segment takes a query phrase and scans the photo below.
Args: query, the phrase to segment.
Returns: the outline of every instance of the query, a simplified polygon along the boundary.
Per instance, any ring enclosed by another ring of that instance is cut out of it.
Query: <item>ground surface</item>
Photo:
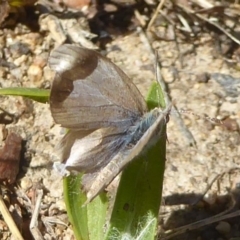
[[[240,85],[239,71],[236,64],[229,63],[216,46],[217,39],[221,34],[215,37],[209,32],[203,32],[199,37],[186,41],[181,39],[177,47],[175,41],[154,40],[152,44],[159,54],[162,67],[161,71],[169,89],[168,94],[178,109],[185,109],[202,116],[219,117],[227,120],[225,125],[215,125],[203,118],[199,118],[191,114],[182,114],[185,124],[191,132],[196,142],[196,146],[190,146],[189,141],[174,120],[174,111],[168,126],[167,159],[161,216],[162,220],[161,231],[172,229],[210,217],[229,209],[238,210],[239,201],[238,195],[240,180],[239,170],[240,164],[240,137],[239,133],[240,115],[240,96],[237,90]],[[1,97],[1,109],[13,115],[15,120],[7,116],[1,117],[1,145],[3,146],[6,135],[6,131],[20,134],[25,142],[25,160],[21,169],[20,178],[16,185],[20,192],[24,192],[32,188],[38,189],[40,182],[46,191],[43,198],[45,216],[43,220],[56,235],[56,240],[61,234],[63,239],[70,239],[73,230],[61,224],[50,225],[51,219],[58,220],[68,224],[62,196],[62,188],[59,176],[50,167],[50,162],[57,158],[54,153],[54,147],[63,133],[59,126],[55,125],[51,116],[48,104],[37,103],[18,97]],[[52,74],[47,64],[47,60],[49,53],[53,48],[61,43],[59,36],[55,37],[55,31],[50,26],[51,18],[40,21],[40,29],[32,30],[23,24],[17,24],[10,28],[6,27],[0,29],[1,57],[8,62],[7,66],[0,66],[0,83],[2,88],[16,86],[49,88],[52,78]],[[145,97],[151,83],[155,78],[154,67],[154,61],[142,34],[136,31],[135,27],[129,31],[124,31],[116,26],[112,26],[107,29],[112,38],[106,46],[104,53],[130,76]],[[240,217],[235,217],[198,228],[184,235],[179,235],[170,239],[240,239]],[[195,205],[196,201],[200,198],[214,178],[224,173],[221,179],[215,182],[202,200]],[[164,28],[155,28],[159,34],[165,32]],[[227,84],[223,86],[219,84],[221,80]],[[31,203],[27,202],[27,208],[31,208]],[[9,239],[7,233],[2,239]],[[51,239],[46,233],[45,238]],[[4,230],[4,223],[0,221]]]

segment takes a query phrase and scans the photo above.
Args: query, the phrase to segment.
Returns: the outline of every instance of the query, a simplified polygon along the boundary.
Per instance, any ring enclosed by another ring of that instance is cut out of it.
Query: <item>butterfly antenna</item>
[[[216,125],[221,125],[224,123],[221,120],[214,117],[214,118],[207,116],[202,116],[199,114],[195,113],[191,111],[182,109],[183,110],[177,110],[178,112],[182,114],[182,113],[185,114],[190,114],[194,116],[199,118],[200,119],[204,119]]]

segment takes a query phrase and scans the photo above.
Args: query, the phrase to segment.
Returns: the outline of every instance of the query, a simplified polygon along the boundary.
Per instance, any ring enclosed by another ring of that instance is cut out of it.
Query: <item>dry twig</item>
[[[21,234],[12,217],[6,206],[2,197],[2,195],[0,192],[0,211],[2,215],[4,220],[9,228],[13,236],[16,240],[24,240],[24,239]],[[1,188],[0,190],[1,192]]]
[[[187,13],[190,14],[195,14],[193,15],[204,21],[212,25],[218,29],[222,32],[233,41],[239,45],[240,45],[240,41],[230,33],[227,31],[225,29],[215,22],[214,22],[209,19],[205,17],[201,14],[194,11],[188,8],[187,7],[180,4],[177,4],[177,6],[178,6],[182,9]]]
[[[189,145],[195,145],[196,143],[194,138],[192,134],[185,125],[181,117],[180,113],[179,113],[174,105],[171,106],[173,106],[172,108],[174,112],[176,112],[175,116],[174,114],[174,119],[183,134],[187,140]],[[156,68],[157,70],[158,80],[164,93],[167,105],[171,104],[171,99],[170,99],[168,94],[167,93],[167,88],[164,80],[159,70],[161,69],[161,65],[160,65],[159,61],[156,61],[157,66]],[[153,60],[155,59],[155,53],[150,43],[149,42],[148,38],[144,32],[143,32],[142,28],[138,27],[138,32],[142,41],[143,42],[150,53]]]
[[[197,229],[210,224],[221,221],[231,218],[235,217],[240,216],[240,210],[230,213],[228,212],[230,212],[234,209],[236,202],[233,201],[233,203],[231,207],[220,213],[212,217],[198,221],[194,223],[181,227],[171,230],[165,232],[166,235],[167,236],[160,238],[165,240],[170,239],[175,236],[179,235],[191,230]],[[225,174],[230,173],[233,171],[238,170],[240,169],[240,168],[236,167],[235,168],[231,168],[221,173],[214,177],[212,181],[209,184],[201,198],[207,193],[212,186],[215,181],[219,181]],[[197,203],[200,199],[198,199],[193,205]]]
[[[173,237],[181,234],[191,230],[197,229],[210,224],[221,221],[231,218],[240,216],[240,210],[239,210],[232,213],[227,214],[222,216],[215,216],[202,220],[199,221],[182,227],[177,228],[173,230],[166,232],[167,236],[160,238],[163,240],[171,239]]]
[[[32,218],[30,224],[30,230],[32,234],[33,235],[35,240],[42,240],[44,239],[41,233],[38,228],[38,220],[39,212],[41,208],[41,202],[43,195],[43,189],[42,191],[41,189],[36,191],[37,195],[37,199],[35,205],[34,212],[33,210]]]
[[[158,6],[151,19],[148,25],[147,30],[150,30],[153,24],[154,23],[159,12],[163,6],[165,2],[165,0],[161,0]]]

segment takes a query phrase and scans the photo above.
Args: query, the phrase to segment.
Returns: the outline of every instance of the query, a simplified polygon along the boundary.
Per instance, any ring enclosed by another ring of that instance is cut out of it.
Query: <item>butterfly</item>
[[[52,51],[49,58],[49,66],[55,73],[50,94],[50,109],[53,117],[56,123],[69,130],[61,141],[59,146],[61,154],[61,164],[57,166],[64,175],[77,172],[83,172],[82,185],[87,197],[87,202],[89,202],[111,183],[114,178],[135,158],[147,149],[152,144],[156,143],[159,138],[163,137],[162,131],[167,122],[168,116],[171,109],[170,105],[163,110],[156,108],[149,112],[145,100],[137,88],[124,72],[107,58],[95,51],[78,46],[65,44]]]

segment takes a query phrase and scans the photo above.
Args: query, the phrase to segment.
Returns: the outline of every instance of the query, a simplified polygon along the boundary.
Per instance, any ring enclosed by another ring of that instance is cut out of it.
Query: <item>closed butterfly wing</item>
[[[84,131],[88,134],[84,134],[80,131],[69,131],[64,137],[61,142],[62,157],[61,161],[63,162],[65,166],[64,168],[69,171],[81,172],[90,173],[95,172],[104,167],[108,164],[111,160],[124,146],[125,140],[125,136],[122,132],[122,128],[111,127],[99,129],[91,132]]]
[[[109,185],[114,178],[132,161],[152,144],[155,144],[157,140],[161,137],[167,137],[163,133],[162,129],[166,125],[169,113],[171,109],[171,104],[165,110],[161,112],[160,109],[155,109],[151,111],[152,115],[157,113],[158,117],[154,122],[142,136],[132,148],[129,148],[129,146],[124,145],[124,148],[117,152],[116,153],[108,164],[98,172],[92,174],[88,174],[84,175],[82,183],[84,188],[87,193],[87,201],[86,203],[91,201],[96,195]]]
[[[129,126],[137,119],[144,114],[147,110],[146,104],[142,96],[136,87],[132,82],[125,74],[125,73],[109,60],[92,50],[80,47],[65,44],[54,50],[50,56],[49,61],[50,68],[56,72],[51,91],[50,98],[50,105],[52,114],[55,121],[64,127],[76,130],[88,130],[111,126],[116,127]]]

